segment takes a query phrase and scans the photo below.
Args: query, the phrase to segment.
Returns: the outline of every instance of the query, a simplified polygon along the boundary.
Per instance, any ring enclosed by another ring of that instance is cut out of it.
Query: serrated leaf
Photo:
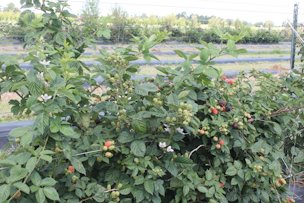
[[[177,176],[178,172],[178,170],[176,166],[173,162],[168,162],[170,163],[166,164],[166,168],[174,177]]]
[[[35,195],[37,202],[38,203],[44,203],[46,198],[45,197],[44,193],[42,188],[40,188],[35,194]]]
[[[183,188],[183,195],[185,196],[189,193],[190,189],[188,185],[184,185]]]
[[[34,171],[31,176],[31,180],[34,185],[39,186],[40,186],[41,181],[41,177],[38,172]]]
[[[9,196],[10,194],[10,186],[6,184],[0,186],[0,192],[1,190],[0,195],[0,202],[5,202]]]
[[[61,45],[63,45],[66,37],[65,38],[65,33],[61,32],[58,32],[55,36],[54,38],[55,42]]]
[[[60,200],[58,193],[55,189],[56,188],[50,187],[46,187],[42,189],[44,190],[43,191],[46,197],[51,200],[58,201]]]
[[[131,134],[126,132],[122,132],[119,136],[118,138],[118,142],[122,143],[123,144],[130,142],[132,142],[134,139],[134,135]]]
[[[226,173],[225,174],[229,176],[235,176],[237,174],[237,170],[234,166],[230,166],[226,171]]]
[[[26,170],[27,168],[28,172],[32,172],[34,169],[36,165],[37,159],[36,157],[32,157],[27,161],[26,166]]]
[[[29,90],[33,96],[37,96],[37,97],[43,94],[43,89],[41,84],[34,82],[29,82],[27,86]]]
[[[188,96],[188,95],[190,91],[183,91],[179,93],[178,98],[179,99],[181,99],[187,96]]]
[[[31,132],[27,132],[21,137],[20,142],[20,144],[23,146],[27,146],[31,144],[34,136],[35,135]]]
[[[16,138],[21,137],[26,134],[29,134],[32,128],[30,127],[20,127],[18,128],[14,128],[14,129],[10,131],[9,136]]]
[[[206,180],[208,181],[212,180],[213,176],[210,170],[207,170],[206,173]]]
[[[142,96],[146,96],[150,93],[148,92],[154,92],[158,91],[158,90],[157,86],[152,83],[142,83],[135,86],[135,93]]]
[[[86,175],[86,171],[82,163],[82,162],[77,159],[73,157],[71,160],[72,165],[74,166],[77,171],[85,175]]]
[[[281,126],[277,123],[272,123],[274,124],[273,128],[278,135],[281,135],[282,134],[282,130]]]
[[[13,167],[10,171],[10,177],[8,178],[9,182],[15,182],[24,178],[25,178],[28,173],[28,170],[24,168],[21,168],[20,166],[17,166]]]
[[[40,183],[40,186],[54,186],[55,185],[57,181],[52,178],[47,178],[43,179]]]
[[[134,119],[132,122],[132,128],[133,128],[135,132],[140,133],[146,133],[147,131],[147,124],[144,120]]]
[[[176,163],[184,165],[192,165],[193,163],[194,162],[190,159],[185,157],[179,157],[181,156],[177,157],[175,160],[175,164]]]
[[[201,185],[202,186],[198,186],[197,189],[199,192],[203,193],[207,193],[208,191],[209,190],[205,187]]]
[[[50,121],[50,130],[52,133],[56,133],[60,131],[61,126],[61,122],[60,118],[57,118]]]
[[[29,194],[30,190],[30,188],[25,184],[21,182],[17,182],[17,183],[12,184],[18,189],[27,194]]]
[[[62,127],[61,125],[60,132],[67,137],[77,139],[81,136],[76,132],[74,130],[71,126],[63,125]]]
[[[144,142],[139,140],[134,141],[132,142],[130,148],[131,146],[131,153],[132,153],[136,156],[140,157],[144,157],[144,156],[146,152],[146,146]]]
[[[50,163],[52,162],[52,157],[48,155],[41,155],[40,158]]]
[[[146,191],[152,195],[153,195],[154,189],[154,181],[150,180],[148,180],[144,182],[144,187]]]

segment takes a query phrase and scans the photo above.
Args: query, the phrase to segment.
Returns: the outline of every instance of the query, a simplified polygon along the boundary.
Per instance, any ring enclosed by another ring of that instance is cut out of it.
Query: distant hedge
[[[170,33],[169,36],[168,41],[175,41],[191,43],[198,43],[202,40],[207,41],[205,42],[219,43],[221,42],[220,38],[212,29],[206,28],[188,26],[162,25],[139,25],[131,21],[127,21],[122,24],[116,23],[109,23],[104,27],[108,27],[111,32],[111,36],[107,39],[96,36],[96,40],[100,40],[105,42],[116,43],[129,43],[134,36],[150,35],[155,34],[161,31]],[[281,41],[288,41],[290,37],[286,30],[278,31],[271,29],[270,30],[262,28],[254,29],[250,27],[247,27],[247,34],[239,43],[267,44],[278,43]],[[15,21],[0,21],[0,37],[4,37],[8,38],[17,39],[23,42],[23,38],[26,32],[24,28],[19,24]],[[103,26],[101,21],[97,21],[96,20],[97,24],[93,26],[91,24],[83,23],[80,29],[87,33],[93,33],[89,31],[94,27]],[[239,33],[241,30],[229,27],[224,27],[221,31],[234,35]]]

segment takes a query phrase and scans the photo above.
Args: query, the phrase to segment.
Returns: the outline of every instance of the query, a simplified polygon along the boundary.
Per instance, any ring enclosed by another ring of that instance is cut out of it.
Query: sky
[[[184,12],[191,14],[195,14],[221,17],[227,19],[239,19],[253,23],[258,22],[264,22],[267,20],[273,21],[276,25],[280,25],[285,21],[289,20],[292,21],[293,5],[298,1],[294,0],[155,0],[151,1],[143,0],[100,0],[100,6],[99,10],[102,15],[108,15],[113,7],[118,6],[124,9],[131,15],[140,15],[144,14],[149,15],[157,15],[162,16]],[[67,0],[71,7],[71,11],[76,14],[80,13],[84,6],[85,0]],[[3,7],[11,1],[20,7],[19,0],[0,0],[0,6]],[[302,8],[304,8],[304,0],[303,2],[303,7],[300,1],[300,5],[299,14],[299,22],[304,22],[304,12],[301,13]]]

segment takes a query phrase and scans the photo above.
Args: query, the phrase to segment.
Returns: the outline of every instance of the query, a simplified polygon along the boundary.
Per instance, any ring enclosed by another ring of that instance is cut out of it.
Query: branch
[[[79,202],[82,203],[89,200],[93,199],[94,196],[89,196],[91,197],[88,197],[84,199],[83,199]],[[103,193],[108,193],[113,191],[117,191],[117,189],[109,189],[111,190],[107,190]]]
[[[16,91],[15,93],[22,99],[24,98],[20,93]]]
[[[273,117],[279,115],[283,113],[287,113],[294,110],[298,110],[304,108],[304,106],[300,106],[300,107],[287,108],[281,109],[271,113],[270,117]]]
[[[200,148],[206,146],[204,145],[199,145],[198,147],[191,151],[188,157],[189,158],[190,158],[192,154],[200,149]]]

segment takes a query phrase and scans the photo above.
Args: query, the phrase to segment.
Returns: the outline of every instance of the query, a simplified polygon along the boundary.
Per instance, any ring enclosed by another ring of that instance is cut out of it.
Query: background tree
[[[83,33],[84,33],[88,36],[92,36],[96,39],[102,37],[109,38],[110,36],[110,31],[109,29],[105,29],[106,21],[107,23],[107,18],[101,18],[100,16],[100,12],[99,7],[100,3],[99,0],[87,0],[85,3],[84,7],[81,14],[81,20],[83,29]]]
[[[3,11],[8,12],[6,11],[16,12],[20,12],[20,10],[16,7],[14,3],[11,3],[7,4],[7,6],[3,8]]]
[[[86,0],[81,16],[87,18],[99,18],[99,7],[100,3],[99,0]]]
[[[263,27],[268,29],[269,31],[274,27],[274,23],[271,21],[265,21]]]

